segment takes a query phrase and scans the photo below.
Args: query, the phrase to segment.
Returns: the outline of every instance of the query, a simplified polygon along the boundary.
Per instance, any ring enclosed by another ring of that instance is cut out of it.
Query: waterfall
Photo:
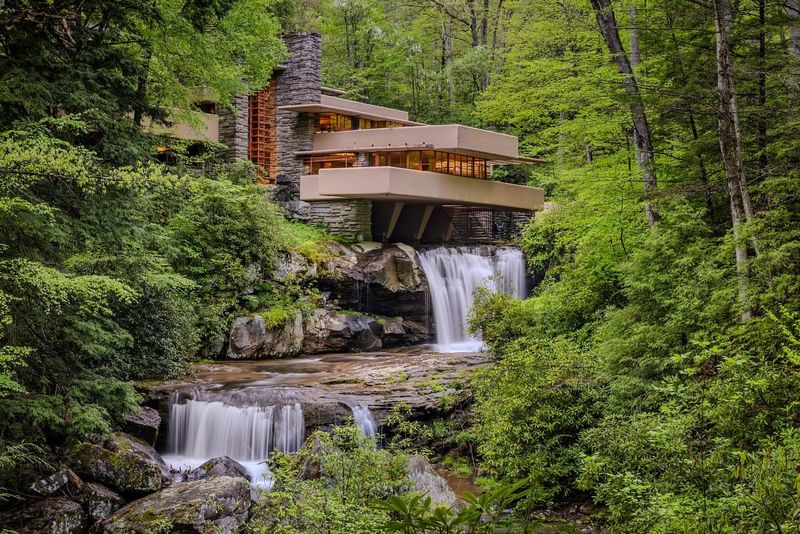
[[[523,255],[518,249],[510,248],[499,249],[494,256],[482,253],[489,250],[485,248],[473,247],[450,248],[443,247],[418,252],[419,261],[428,281],[433,309],[437,340],[437,350],[444,352],[473,351],[482,347],[480,341],[469,336],[466,331],[468,316],[473,304],[473,293],[477,287],[485,287],[521,298],[526,296],[526,268]]]
[[[227,398],[223,395],[219,399],[196,393],[197,398],[180,399],[175,394],[171,400],[167,450],[164,458],[176,468],[194,467],[211,458],[224,455],[232,458],[247,468],[256,484],[260,481],[265,470],[263,463],[271,451],[290,452],[298,450],[303,444],[305,425],[302,407],[299,403],[282,405],[252,406],[238,406],[224,402]]]
[[[354,420],[356,424],[363,434],[370,439],[374,439],[377,435],[378,427],[376,420],[368,407],[360,405],[351,407]]]

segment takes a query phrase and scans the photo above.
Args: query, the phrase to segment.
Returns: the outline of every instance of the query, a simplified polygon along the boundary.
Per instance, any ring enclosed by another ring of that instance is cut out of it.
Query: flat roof
[[[346,91],[334,88],[323,86],[321,88],[321,93],[324,94],[332,96],[344,96],[346,93]]]
[[[397,122],[406,125],[420,125],[420,123],[409,120],[408,112],[391,108],[363,103],[322,93],[320,102],[311,102],[293,105],[279,106],[279,110],[302,112],[320,113],[331,112],[360,117],[373,120]]]
[[[421,146],[450,153],[473,156],[495,162],[528,162],[518,155],[518,142],[516,137],[495,132],[454,124],[448,125],[426,125],[397,128],[387,128],[355,130],[314,134],[313,150],[319,153],[323,151],[334,152],[366,152],[393,149],[403,150]]]

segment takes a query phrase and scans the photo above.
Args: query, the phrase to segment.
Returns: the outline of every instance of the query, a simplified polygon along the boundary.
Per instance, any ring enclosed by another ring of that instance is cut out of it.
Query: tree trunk
[[[731,47],[729,39],[729,31],[733,21],[733,14],[729,0],[714,0],[713,6],[716,37],[717,73],[719,106],[718,113],[718,122],[720,149],[729,190],[732,223],[736,245],[736,264],[739,287],[739,299],[742,310],[742,320],[748,320],[751,315],[748,292],[748,254],[747,245],[741,238],[741,225],[751,217],[752,208],[750,206],[741,153],[741,135],[738,117],[738,107],[736,103]]]
[[[795,89],[800,89],[800,74],[798,74],[798,67],[797,62],[800,58],[800,0],[787,0],[786,5],[786,10],[787,14],[793,21],[789,29],[789,53],[795,61],[790,65],[789,82]]]
[[[759,47],[758,60],[758,101],[759,111],[757,128],[758,132],[757,140],[759,152],[758,156],[759,166],[759,175],[760,179],[764,179],[766,175],[768,163],[767,156],[767,146],[768,142],[767,131],[766,108],[767,95],[766,90],[766,15],[765,11],[766,7],[766,0],[757,0],[759,13],[759,28],[758,43]]]
[[[448,16],[447,21],[444,27],[443,37],[444,47],[444,56],[445,68],[449,67],[452,62],[452,19]],[[455,108],[455,89],[452,77],[452,73],[445,73],[447,83],[449,107],[448,116],[452,116],[453,111]]]
[[[628,57],[623,49],[611,0],[590,0],[595,12],[600,32],[622,77],[623,86],[631,100],[630,108],[632,114],[634,138],[635,145],[639,151],[639,163],[643,179],[645,198],[645,209],[649,225],[653,226],[658,219],[658,213],[650,202],[657,189],[657,181],[651,132],[647,120],[645,107]]]
[[[637,18],[637,7],[633,2],[629,7],[629,22],[630,30],[629,28],[631,55],[631,64],[634,69],[638,67],[641,64],[640,53],[639,34]]]

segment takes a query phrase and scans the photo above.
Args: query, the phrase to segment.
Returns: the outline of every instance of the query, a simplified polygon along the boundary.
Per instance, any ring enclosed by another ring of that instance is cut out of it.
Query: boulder
[[[403,320],[399,318],[381,318],[382,330],[381,337],[384,347],[418,344],[426,341],[430,336],[429,330],[422,324],[412,321]]]
[[[185,480],[192,481],[219,476],[238,477],[250,480],[250,475],[244,466],[227,456],[220,456],[208,460],[196,468],[188,472],[185,477]]]
[[[234,359],[266,357],[284,357],[298,354],[302,347],[304,336],[302,312],[297,311],[294,317],[275,328],[267,329],[263,317],[256,315],[236,318],[233,323],[229,338],[228,358]]]
[[[80,494],[80,498],[89,517],[92,522],[96,522],[109,516],[119,509],[125,504],[125,500],[117,493],[102,485],[90,482],[85,484]]]
[[[324,457],[328,452],[326,447],[323,443],[318,434],[314,433],[303,446],[301,453],[307,454],[303,464],[300,476],[301,480],[318,480],[321,476],[322,461]]]
[[[23,534],[31,533],[66,534],[81,534],[85,528],[86,518],[83,508],[80,504],[64,497],[55,497],[41,500],[19,510],[0,516],[0,530],[8,529]]]
[[[33,493],[40,496],[48,496],[52,495],[63,488],[68,487],[73,490],[80,490],[83,485],[82,481],[74,472],[67,468],[63,468],[53,474],[38,481],[31,485],[30,490]]]
[[[129,415],[125,417],[125,429],[128,434],[132,435],[153,446],[154,446],[157,438],[161,422],[161,418],[157,410],[149,407],[142,407],[138,413]]]
[[[149,493],[159,490],[169,479],[169,471],[163,460],[151,446],[129,435],[117,433],[107,440],[104,446],[88,443],[81,443],[71,448],[66,457],[67,462],[74,471],[84,477],[107,485],[123,493]]]
[[[318,283],[320,290],[329,294],[329,298],[343,308],[362,310],[369,313],[390,316],[400,316],[426,325],[428,321],[427,282],[423,272],[418,263],[416,253],[412,247],[402,244],[395,244],[379,248],[354,249],[339,245],[338,255],[331,259],[319,276]]]
[[[430,497],[435,506],[443,506],[458,510],[463,506],[463,502],[457,497],[444,478],[439,475],[425,457],[418,455],[409,456],[406,466],[406,473],[412,484],[412,489]]]
[[[95,525],[90,532],[110,534],[123,531],[132,533],[169,532],[212,532],[226,534],[233,533],[243,525],[247,519],[251,500],[250,486],[246,479],[235,477],[221,476],[194,481],[177,483],[167,488],[129,504]]]
[[[317,265],[307,259],[303,255],[296,253],[289,253],[277,259],[273,272],[274,279],[283,282],[287,282],[299,280],[307,280],[312,279],[317,276]]]
[[[382,342],[375,332],[381,332],[382,328],[376,319],[365,315],[339,312],[323,309],[317,309],[306,322],[306,334],[303,341],[303,353],[314,353],[379,350],[382,346]]]

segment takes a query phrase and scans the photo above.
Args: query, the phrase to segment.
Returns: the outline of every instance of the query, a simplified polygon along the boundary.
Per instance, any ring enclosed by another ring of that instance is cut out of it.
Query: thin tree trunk
[[[789,82],[795,89],[800,89],[800,76],[797,71],[798,67],[797,62],[800,57],[800,0],[787,0],[786,7],[787,14],[793,22],[789,29],[789,53],[795,61],[790,65]]]
[[[758,100],[759,112],[757,128],[758,132],[757,139],[759,151],[759,176],[762,180],[766,176],[768,163],[767,156],[767,144],[768,140],[767,135],[766,106],[767,95],[766,90],[766,31],[765,27],[766,21],[765,11],[766,7],[766,0],[758,0],[759,18],[759,29],[758,42],[759,46],[758,77]]]
[[[444,27],[443,37],[444,43],[444,55],[445,69],[451,65],[452,61],[452,18],[448,16],[447,21]],[[448,116],[452,116],[453,111],[455,108],[455,89],[452,77],[452,73],[445,73],[447,81],[449,108]]]
[[[658,219],[658,214],[651,202],[657,188],[657,181],[651,132],[648,124],[645,107],[628,57],[623,49],[611,0],[591,0],[596,16],[599,29],[621,76],[623,85],[631,100],[630,106],[633,122],[634,142],[640,153],[639,162],[643,179],[645,198],[645,209],[649,225],[653,226]]]
[[[629,28],[631,55],[631,64],[635,70],[641,63],[638,22],[637,21],[637,8],[634,2],[629,7],[629,22],[630,30]]]
[[[748,270],[748,254],[747,245],[741,237],[741,225],[748,220],[749,199],[743,167],[741,152],[741,136],[738,118],[738,108],[736,102],[731,47],[729,39],[729,30],[733,20],[733,14],[729,0],[714,0],[713,4],[716,40],[718,95],[719,99],[718,122],[720,149],[729,190],[732,223],[735,241],[736,261],[739,289],[739,299],[742,310],[742,321],[748,320],[751,315],[748,290],[749,275]]]

